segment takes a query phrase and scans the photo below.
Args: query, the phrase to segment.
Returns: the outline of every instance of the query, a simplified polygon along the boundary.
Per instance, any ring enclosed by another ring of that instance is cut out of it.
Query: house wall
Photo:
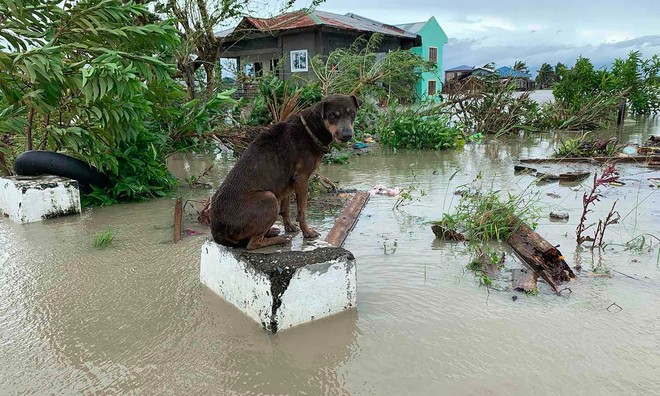
[[[270,59],[280,59],[278,37],[266,36],[267,37],[247,38],[234,42],[225,43],[219,53],[219,58],[239,58],[238,67],[239,71],[245,72],[245,65],[256,62],[261,62],[263,66],[263,71],[268,71],[270,67]]]
[[[303,78],[307,78],[313,74],[311,67],[311,60],[319,51],[321,45],[320,38],[320,30],[302,32],[291,34],[281,34],[283,64],[282,73],[282,78],[289,81],[294,80],[299,77]],[[292,72],[291,66],[292,62],[291,55],[291,51],[307,50],[307,72]]]
[[[441,91],[442,84],[443,66],[442,62],[443,56],[443,47],[448,41],[447,36],[434,17],[431,17],[424,26],[418,33],[422,38],[422,47],[413,47],[412,51],[425,59],[429,60],[429,47],[437,47],[437,72],[426,72],[422,74],[422,78],[416,87],[416,92],[419,97],[424,98],[427,93],[428,80],[436,80],[437,94]]]

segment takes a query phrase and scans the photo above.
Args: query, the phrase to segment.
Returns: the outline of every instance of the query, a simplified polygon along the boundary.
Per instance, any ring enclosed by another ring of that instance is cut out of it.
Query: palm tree
[[[555,73],[551,65],[547,63],[543,63],[540,69],[537,71],[538,73],[536,80],[537,85],[542,89],[546,88],[552,85],[555,81]]]
[[[529,73],[529,70],[525,62],[521,61],[517,61],[514,63],[513,70],[526,73]]]
[[[562,72],[566,70],[567,68],[563,63],[559,62],[555,65],[554,82],[556,82],[560,81]]]

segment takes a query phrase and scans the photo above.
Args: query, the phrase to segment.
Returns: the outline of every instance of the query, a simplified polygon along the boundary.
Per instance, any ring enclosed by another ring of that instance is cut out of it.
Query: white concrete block
[[[50,218],[81,213],[79,186],[77,181],[57,176],[13,176],[0,178],[0,211],[3,215],[18,223],[25,223],[43,220]]]
[[[221,297],[262,325],[263,328],[274,333],[278,331],[353,308],[357,302],[357,270],[353,254],[346,249],[334,247],[319,247],[313,250],[270,253],[259,253],[225,247],[209,240],[202,245],[200,268],[200,281]]]

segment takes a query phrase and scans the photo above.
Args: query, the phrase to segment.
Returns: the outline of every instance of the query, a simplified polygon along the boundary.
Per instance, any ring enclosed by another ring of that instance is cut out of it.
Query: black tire
[[[24,176],[51,175],[65,177],[72,179],[77,180],[81,189],[86,192],[92,191],[91,186],[106,187],[110,182],[109,178],[94,167],[83,161],[63,154],[47,151],[35,150],[21,153],[16,159],[14,166],[14,172],[18,175]]]

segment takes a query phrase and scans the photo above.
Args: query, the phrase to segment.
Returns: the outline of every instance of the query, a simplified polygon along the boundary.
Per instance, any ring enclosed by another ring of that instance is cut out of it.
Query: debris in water
[[[557,199],[561,198],[561,195],[558,194],[553,192],[550,192],[546,194],[548,196],[552,198],[556,198]]]
[[[569,214],[566,212],[557,212],[551,211],[549,215],[549,216],[551,220],[560,221],[568,221],[569,217]]]
[[[458,241],[464,241],[466,240],[465,236],[461,233],[455,230],[450,229],[446,227],[440,223],[436,223],[431,226],[433,232],[437,238]]]
[[[403,191],[401,187],[397,187],[389,188],[383,185],[375,185],[369,192],[370,196],[379,195],[383,195],[393,197],[398,196]]]
[[[519,269],[513,269],[512,274],[512,289],[515,290],[525,292],[531,292],[537,289],[537,274],[533,271],[529,270],[525,268]]]

